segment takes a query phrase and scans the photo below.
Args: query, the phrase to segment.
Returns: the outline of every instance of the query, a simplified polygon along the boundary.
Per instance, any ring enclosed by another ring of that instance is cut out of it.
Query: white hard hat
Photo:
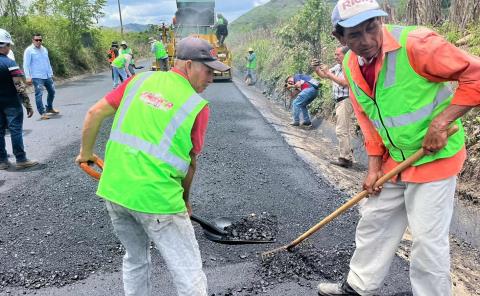
[[[121,41],[121,45],[127,45],[126,41]]]
[[[0,43],[8,43],[12,45],[14,45],[13,41],[10,34],[5,30],[4,29],[0,29]]]

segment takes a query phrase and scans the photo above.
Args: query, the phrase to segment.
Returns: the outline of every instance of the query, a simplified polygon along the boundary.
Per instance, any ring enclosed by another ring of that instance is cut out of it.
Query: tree
[[[286,25],[282,27],[276,32],[281,39],[284,46],[286,47],[293,48],[294,54],[298,56],[298,65],[304,65],[305,63],[303,53],[307,53],[311,56],[321,59],[322,55],[322,50],[327,39],[332,37],[330,34],[333,30],[330,19],[332,7],[323,0],[308,0],[305,4],[301,11],[293,17],[290,20]]]
[[[449,19],[451,24],[455,25],[459,31],[464,31],[467,25],[471,23],[476,22],[480,19],[480,2],[477,0],[455,0],[451,6]]]
[[[18,19],[19,15],[20,15],[23,8],[19,0],[0,0],[0,16],[6,17],[9,18],[12,25],[13,26]]]
[[[442,16],[441,11],[442,5],[442,1],[434,0],[410,0],[407,5],[407,23],[414,25],[439,25],[442,21]]]

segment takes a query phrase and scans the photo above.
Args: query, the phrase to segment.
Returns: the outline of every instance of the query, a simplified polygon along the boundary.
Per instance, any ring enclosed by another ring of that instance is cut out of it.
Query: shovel
[[[301,235],[296,239],[288,244],[261,254],[262,260],[264,260],[272,256],[276,253],[282,251],[287,251],[291,252],[293,248],[327,224],[353,206],[368,195],[368,191],[364,190],[356,195],[333,212],[307,231]],[[376,181],[374,187],[379,187],[396,175],[397,175],[410,166],[425,155],[423,148],[422,148],[402,162],[389,172]],[[454,125],[448,129],[448,136],[452,135],[458,131],[458,126]]]
[[[225,244],[250,244],[271,243],[275,241],[273,240],[268,241],[264,240],[245,240],[231,239],[227,237],[228,232],[223,229],[233,224],[231,220],[223,217],[215,219],[211,222],[204,219],[192,213],[190,219],[200,224],[204,231],[205,236],[210,240],[214,242]],[[86,163],[81,163],[80,166],[84,171],[94,179],[99,180],[101,176],[101,172],[103,169],[104,163],[102,159],[95,155],[94,156],[94,161],[90,161]]]
[[[228,236],[228,232],[224,230],[224,228],[232,225],[234,223],[229,219],[224,217],[216,218],[210,222],[199,217],[192,213],[190,219],[200,224],[204,231],[206,238],[212,241],[217,243],[233,245],[248,244],[257,244],[272,243],[276,240],[249,240],[229,238]]]

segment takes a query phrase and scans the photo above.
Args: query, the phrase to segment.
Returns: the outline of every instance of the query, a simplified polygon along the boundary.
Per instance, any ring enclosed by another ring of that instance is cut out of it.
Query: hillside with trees
[[[112,41],[122,41],[121,33],[114,29],[99,28],[98,20],[104,16],[103,9],[106,4],[107,0],[36,0],[32,1],[8,0],[0,0],[0,27],[9,31],[15,42],[13,49],[18,63],[22,63],[23,50],[31,44],[31,39],[34,33],[42,34],[45,45],[48,49],[55,75],[59,77],[66,77],[85,72],[91,72],[108,66],[106,59],[106,52],[109,48]],[[149,36],[145,33],[132,33],[124,34],[123,38],[137,51],[137,55],[147,51],[146,41]]]

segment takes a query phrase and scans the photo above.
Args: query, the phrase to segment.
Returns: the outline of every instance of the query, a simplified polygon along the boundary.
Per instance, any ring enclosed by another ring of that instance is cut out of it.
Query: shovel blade
[[[231,239],[225,236],[220,235],[212,233],[205,229],[204,230],[205,237],[211,241],[222,244],[234,245],[253,244],[264,244],[273,243],[276,241],[274,240],[269,240],[271,241],[263,240],[247,240]]]

